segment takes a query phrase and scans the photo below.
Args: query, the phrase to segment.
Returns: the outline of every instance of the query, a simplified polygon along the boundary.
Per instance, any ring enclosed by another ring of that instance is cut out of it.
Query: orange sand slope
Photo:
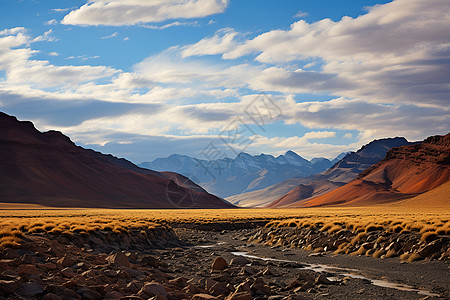
[[[441,208],[444,210],[450,210],[450,182],[447,182],[434,189],[422,194],[412,198],[406,200],[400,201],[394,204],[396,207],[407,208],[418,208],[422,207],[433,208]]]
[[[339,205],[362,206],[389,203],[413,197],[431,190],[449,181],[450,179],[450,133],[445,136],[436,136],[428,138],[420,144],[405,146],[394,148],[387,153],[386,158],[373,166],[361,174],[354,180],[343,186],[324,195],[319,196],[302,203],[293,203],[291,207],[306,207],[330,205]]]

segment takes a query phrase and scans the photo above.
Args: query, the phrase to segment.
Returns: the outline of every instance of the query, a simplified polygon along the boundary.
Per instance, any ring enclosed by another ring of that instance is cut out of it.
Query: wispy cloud
[[[300,18],[305,17],[309,15],[308,13],[300,10],[300,11],[297,12],[294,16],[294,18]]]
[[[100,39],[106,39],[113,38],[118,36],[118,32],[115,32],[110,35],[100,37],[102,38]]]
[[[118,26],[162,22],[168,20],[181,18],[188,19],[205,17],[211,15],[224,12],[228,5],[229,0],[176,0],[154,1],[137,0],[131,1],[124,0],[122,1],[114,0],[108,1],[98,0],[94,0],[67,14],[61,23],[68,25],[107,25]]]
[[[191,22],[182,22],[177,21],[163,25],[140,25],[145,28],[159,30],[163,30],[171,27],[180,26],[198,26],[198,22],[197,21]]]
[[[82,61],[86,61],[87,60],[99,58],[100,56],[96,55],[98,56],[90,56],[83,55],[79,56],[70,56],[65,59],[78,59]]]
[[[44,34],[37,37],[32,40],[32,42],[40,42],[44,41],[53,42],[59,40],[56,37],[52,36],[53,30],[51,29],[47,31]]]
[[[47,21],[43,24],[48,25],[54,25],[58,24],[58,23],[56,19],[52,19]]]
[[[55,9],[51,9],[51,11],[56,12],[66,12],[72,8],[53,8]]]

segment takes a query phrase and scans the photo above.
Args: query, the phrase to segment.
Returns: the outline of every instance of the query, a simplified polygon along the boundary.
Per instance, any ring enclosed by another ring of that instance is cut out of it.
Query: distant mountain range
[[[389,151],[384,159],[367,169],[356,178],[347,184],[326,194],[306,200],[292,202],[288,207],[308,207],[330,205],[345,205],[358,206],[382,204],[391,204],[403,199],[413,198],[408,205],[417,207],[418,201],[427,201],[422,203],[422,207],[426,207],[425,203],[436,205],[436,201],[441,205],[445,204],[450,205],[450,196],[448,192],[448,182],[450,178],[450,134],[443,136],[435,136],[425,139],[422,143],[394,148]],[[446,198],[437,199],[428,199],[417,196],[442,186],[440,189],[428,194],[428,196],[441,197],[447,192]]]
[[[166,158],[158,158],[151,162],[146,162],[139,164],[140,167],[160,171],[167,171],[176,172],[188,177],[211,193],[223,197],[239,194],[261,189],[292,177],[304,177],[321,172],[329,168],[343,157],[345,153],[340,155],[335,159],[331,161],[325,158],[314,158],[310,162],[292,151],[287,151],[284,155],[276,156],[263,154],[255,156],[245,153],[240,153],[235,159],[223,158],[209,161],[195,158],[183,155],[174,154]]]
[[[77,146],[66,136],[57,131],[39,132],[31,122],[18,121],[16,118],[0,112],[0,202],[9,203],[30,203],[56,207],[87,207],[120,208],[226,208],[234,206],[209,193],[182,175],[169,172],[158,172],[141,168],[126,160],[107,155]]]
[[[329,169],[321,173],[306,177],[298,178],[290,178],[276,184],[263,189],[226,198],[230,202],[236,205],[246,207],[259,207],[268,205],[270,207],[278,207],[285,206],[298,201],[303,201],[326,193],[344,185],[356,177],[362,172],[385,157],[386,153],[393,147],[412,144],[402,137],[391,138],[375,140],[364,146],[356,152],[351,152],[346,155]]]

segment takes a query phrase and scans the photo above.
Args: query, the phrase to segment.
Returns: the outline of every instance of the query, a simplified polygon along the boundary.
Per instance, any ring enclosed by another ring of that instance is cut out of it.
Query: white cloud
[[[309,15],[307,12],[304,12],[300,10],[300,11],[297,12],[294,16],[294,18],[300,18],[305,17]]]
[[[159,30],[163,30],[171,27],[182,26],[198,26],[198,22],[197,21],[191,22],[182,22],[177,21],[163,25],[140,25],[145,28]]]
[[[131,38],[128,37],[126,37],[122,39],[124,40],[122,41],[127,41]]]
[[[354,136],[350,133],[346,133],[343,137],[343,138],[350,139]]]
[[[217,31],[213,37],[200,40],[198,43],[191,45],[185,46],[181,52],[183,57],[195,56],[204,55],[210,55],[221,54],[229,51],[236,46],[234,39],[238,34],[235,30],[228,28]]]
[[[48,25],[56,25],[58,23],[56,19],[52,19],[47,21],[43,24]]]
[[[32,40],[32,42],[39,42],[46,41],[53,42],[58,40],[53,36],[52,37],[53,30],[51,29],[45,32],[44,33],[44,34],[37,37]]]
[[[160,22],[172,19],[185,18],[183,19],[205,17],[210,15],[224,12],[228,5],[229,0],[156,0],[152,1],[142,0],[93,0],[76,10],[72,11],[64,17],[62,24],[71,25],[110,25],[114,26],[131,25],[155,22]]]
[[[115,32],[111,34],[112,35],[102,36],[101,39],[107,39],[117,37],[118,33],[119,32]]]
[[[69,8],[54,8],[56,9],[51,9],[51,11],[58,12],[65,12],[71,9]]]
[[[59,53],[57,52],[49,52],[48,54],[51,56],[59,56]]]
[[[219,42],[211,43],[215,39],[207,38],[196,44],[212,45],[215,54],[223,53],[224,59],[234,59],[245,55],[256,54],[256,61],[267,64],[277,64],[276,68],[267,70],[263,82],[269,90],[289,92],[307,92],[328,91],[340,96],[364,98],[368,101],[388,103],[412,103],[437,106],[448,104],[448,96],[450,88],[444,78],[450,78],[450,3],[446,0],[396,0],[387,4],[375,6],[369,9],[368,13],[357,18],[345,17],[336,22],[326,19],[310,24],[302,20],[294,23],[289,30],[275,30],[264,33],[243,43],[228,43],[226,47],[218,48]],[[313,73],[295,72],[285,69],[283,65],[309,59],[318,59],[323,62],[322,71]]]

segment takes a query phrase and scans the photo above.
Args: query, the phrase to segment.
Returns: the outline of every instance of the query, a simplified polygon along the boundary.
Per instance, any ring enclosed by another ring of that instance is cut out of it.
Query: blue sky
[[[260,1],[204,0],[56,1],[0,0],[0,110],[24,120],[32,120],[40,130],[57,129],[70,136],[77,144],[129,159],[137,163],[176,153],[205,158],[209,145],[213,144],[215,152],[232,157],[237,152],[280,154],[292,149],[305,158],[324,157],[332,158],[341,152],[355,149],[376,138],[403,136],[411,140],[419,140],[431,135],[449,132],[450,56],[450,3],[446,0],[342,1]]]

